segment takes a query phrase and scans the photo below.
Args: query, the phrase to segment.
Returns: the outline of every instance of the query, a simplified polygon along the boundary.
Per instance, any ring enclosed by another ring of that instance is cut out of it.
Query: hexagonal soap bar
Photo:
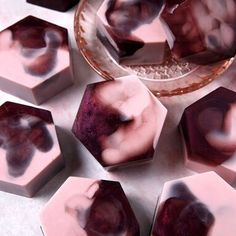
[[[68,43],[68,34],[66,29],[37,18],[32,16],[29,16],[0,32],[0,59],[1,63],[0,72],[0,89],[6,92],[14,95],[35,104],[40,104],[61,91],[73,83],[70,66],[70,59]]]
[[[97,35],[109,52],[117,62],[125,65],[148,64],[159,64],[163,62],[165,57],[165,49],[168,47],[165,33],[159,20],[159,14],[163,4],[163,0],[127,1],[119,0],[104,0],[97,13]]]
[[[0,108],[0,191],[4,191],[29,197],[32,197],[35,193],[42,186],[63,167],[63,162],[54,124],[51,115],[49,111],[10,102],[5,102]]]
[[[27,0],[26,2],[33,4],[50,9],[59,11],[64,12],[68,10],[78,3],[80,1],[78,0]]]
[[[234,181],[236,174],[236,117],[236,93],[226,88],[220,87],[191,105],[185,109],[180,123],[180,127],[183,134],[186,165],[196,171],[200,172],[212,170],[216,171],[220,175],[227,181],[230,182]]]
[[[138,223],[121,186],[119,182],[73,177],[69,177],[56,193],[50,200],[42,211],[40,217],[42,229],[44,236],[53,236],[57,235],[64,236],[88,236],[92,235],[113,236],[124,235],[135,236],[139,236],[139,227]]]
[[[177,59],[184,58],[197,64],[207,64],[219,61],[234,56],[236,52],[236,1],[234,0],[166,0],[167,4],[162,13],[161,14],[161,20],[164,24],[164,28],[168,37],[168,42],[173,54]]]
[[[78,113],[74,122],[72,130],[75,135],[85,146],[103,167],[111,168],[115,166],[128,164],[139,161],[144,161],[152,159],[163,125],[166,116],[167,110],[151,93],[136,76],[128,76],[122,77],[112,81],[101,82],[88,85],[83,96]]]
[[[153,226],[151,236],[181,236],[185,235],[192,236],[220,236],[225,235],[230,236],[234,236],[236,232],[235,226],[236,210],[236,201],[235,203],[236,191],[214,172],[206,173],[167,182],[164,186],[158,202]]]

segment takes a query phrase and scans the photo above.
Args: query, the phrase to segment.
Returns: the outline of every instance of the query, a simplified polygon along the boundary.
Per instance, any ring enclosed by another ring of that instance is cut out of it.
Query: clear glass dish
[[[136,74],[144,84],[157,96],[169,96],[178,95],[196,90],[206,85],[215,79],[227,69],[232,62],[234,58],[209,65],[198,65],[185,62],[176,62],[173,58],[169,58],[164,64],[160,65],[122,66],[118,64],[112,57],[96,36],[96,13],[103,0],[81,0],[76,10],[74,20],[74,29],[76,41],[81,53],[91,67],[102,77],[108,81],[117,77]]]

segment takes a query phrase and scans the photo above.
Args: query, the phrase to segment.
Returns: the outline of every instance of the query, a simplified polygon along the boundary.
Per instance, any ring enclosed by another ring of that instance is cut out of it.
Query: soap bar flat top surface
[[[164,51],[166,47],[166,36],[159,19],[159,13],[163,6],[163,1],[154,1],[150,0],[146,1],[133,1],[111,0],[105,0],[102,4],[97,13],[97,20],[98,36],[103,43],[118,62],[122,64],[162,63],[164,56]],[[153,52],[150,47],[154,48]],[[125,60],[126,56],[128,60]],[[160,54],[160,56],[156,55]]]
[[[0,32],[0,59],[1,63],[0,72],[0,77],[4,78],[13,82],[18,83],[29,88],[33,88],[60,72],[69,67],[70,63],[68,47],[68,37],[67,30],[63,28],[45,21],[32,16],[29,16]]]
[[[133,37],[141,41],[146,42],[155,42],[155,40],[164,38],[164,33],[160,31],[159,34],[154,27],[150,27],[151,24],[157,20],[161,9],[163,5],[163,1],[155,1],[151,0],[145,1],[133,1],[111,0],[106,0],[99,9],[97,15],[103,22],[105,26],[109,27],[112,32],[118,37],[123,38],[127,38],[131,39]],[[147,30],[150,33],[147,36]]]
[[[73,131],[75,135],[88,149],[94,156],[104,167],[108,166],[131,163],[132,161],[145,160],[152,158],[160,135],[167,111],[165,107],[151,94],[138,78],[130,76],[131,77],[122,77],[116,80],[91,84],[87,86],[78,112],[73,127]]]
[[[47,204],[41,213],[41,224],[45,236],[53,236],[57,235],[64,236],[101,236],[115,236],[119,235],[134,236],[139,236],[139,225],[119,182],[81,178],[75,177],[69,177]]]
[[[210,172],[201,174],[172,181],[165,183],[158,204],[154,225],[152,231],[152,236],[181,236],[185,235],[198,236],[220,236],[225,235],[230,236],[234,236],[236,232],[235,224],[236,210],[236,205],[235,200],[236,194],[235,190],[222,179],[215,172]]]
[[[61,155],[54,126],[50,112],[45,110],[40,109],[14,103],[6,102],[0,108],[0,183],[13,184],[24,188],[28,183],[36,177],[52,162]],[[12,193],[15,190],[11,190]]]
[[[185,109],[180,124],[183,132],[187,150],[188,159],[213,166],[221,165],[227,162],[234,168],[234,157],[236,149],[236,122],[235,118],[236,114],[236,93],[226,88],[220,87],[194,103]]]

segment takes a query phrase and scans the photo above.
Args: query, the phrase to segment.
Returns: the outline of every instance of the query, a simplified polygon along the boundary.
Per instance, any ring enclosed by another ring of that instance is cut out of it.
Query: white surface
[[[25,0],[0,0],[0,30],[1,30],[24,17],[30,14],[44,19],[68,28],[72,44],[72,48],[75,77],[75,85],[56,96],[40,106],[51,111],[56,125],[63,154],[66,161],[66,168],[63,170],[39,191],[34,198],[30,199],[2,192],[0,192],[0,236],[42,236],[39,219],[39,212],[48,200],[66,179],[69,175],[116,180],[120,181],[128,197],[138,219],[141,225],[142,236],[148,236],[158,195],[165,181],[193,174],[183,166],[183,155],[180,138],[177,128],[178,123],[184,108],[204,95],[221,85],[236,90],[236,61],[231,67],[223,76],[204,88],[186,95],[172,97],[170,98],[162,98],[161,100],[168,110],[167,119],[157,147],[155,158],[152,163],[137,166],[129,167],[112,172],[106,172],[95,160],[81,144],[75,139],[70,131],[84,90],[87,83],[102,80],[89,67],[81,56],[76,47],[73,30],[74,9],[65,13],[61,13],[25,3]],[[0,91],[0,104],[8,100],[28,104],[30,104]]]

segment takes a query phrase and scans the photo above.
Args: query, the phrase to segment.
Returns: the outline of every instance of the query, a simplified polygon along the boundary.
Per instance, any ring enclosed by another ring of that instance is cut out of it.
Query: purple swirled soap
[[[159,14],[163,6],[163,0],[133,0],[129,1],[119,0],[105,0],[102,4],[97,13],[97,36],[109,52],[118,63],[126,65],[149,64],[159,64],[163,62],[165,58],[165,52],[167,45],[166,36],[159,19]]]
[[[0,59],[1,63],[0,72],[0,89],[6,92],[14,95],[35,104],[40,104],[58,93],[73,83],[70,65],[70,57],[68,43],[68,33],[66,29],[37,18],[32,16],[28,16],[0,32]]]
[[[208,64],[232,57],[236,54],[236,0],[166,0],[166,6],[161,14],[161,20],[164,25],[164,28],[166,32],[168,43],[175,58],[179,59],[184,58],[189,61],[198,64]]]
[[[186,165],[192,169],[198,172],[213,170],[230,183],[235,180],[236,174],[236,106],[236,93],[226,88],[220,87],[194,103],[185,109],[180,122],[180,128],[183,135],[185,154]]]
[[[64,12],[68,10],[74,6],[80,1],[78,0],[27,0],[27,2],[32,4],[36,5],[50,9],[59,11]]]
[[[45,236],[53,236],[57,235],[64,236],[112,236],[124,235],[129,236],[138,236],[140,235],[138,223],[126,196],[119,182],[73,177],[69,177],[66,181],[49,201],[41,212],[40,219],[43,232]]]
[[[214,172],[207,172],[209,173],[198,174],[193,176],[171,181],[165,183],[160,196],[156,210],[151,236],[220,236],[225,235],[230,236],[234,236],[236,232],[235,226],[236,208],[235,198],[236,194],[235,190]]]
[[[149,160],[153,158],[154,152],[163,126],[167,111],[166,109],[159,101],[142,83],[136,76],[122,77],[112,81],[101,82],[88,85],[81,102],[80,107],[74,122],[72,131],[75,135],[97,160],[103,167],[109,168],[121,165],[125,165],[137,162]]]
[[[51,114],[49,111],[6,101],[0,108],[0,191],[4,191],[29,197],[32,197],[35,193],[42,186],[55,174],[63,167],[63,162],[55,128]]]

